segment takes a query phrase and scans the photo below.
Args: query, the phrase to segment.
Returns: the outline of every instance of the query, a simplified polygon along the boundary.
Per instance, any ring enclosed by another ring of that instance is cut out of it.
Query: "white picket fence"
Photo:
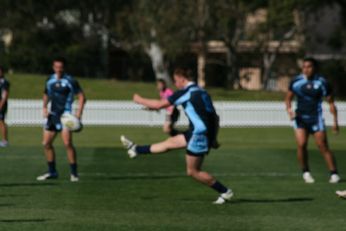
[[[289,126],[291,124],[285,111],[285,107],[283,102],[276,102],[250,101],[239,102],[219,101],[214,103],[221,120],[221,127],[260,127],[283,126]],[[163,110],[158,112],[143,110],[143,107],[137,105],[130,101],[113,101],[89,100],[86,105],[83,120],[84,125],[119,125],[142,126],[161,126],[164,120],[165,114]],[[9,107],[7,117],[7,123],[11,126],[33,126],[42,125],[43,121],[42,114],[42,101],[38,100],[14,100],[9,100]],[[338,102],[337,105],[339,113],[339,122],[342,127],[346,125],[346,102]],[[332,118],[329,112],[328,105],[324,104],[323,107],[327,125],[332,125]],[[188,122],[183,112],[181,115],[178,125],[186,125]]]

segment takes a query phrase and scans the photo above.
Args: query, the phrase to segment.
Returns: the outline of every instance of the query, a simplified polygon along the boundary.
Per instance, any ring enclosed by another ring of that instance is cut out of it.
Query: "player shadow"
[[[0,223],[41,223],[49,221],[49,219],[0,219]]]
[[[0,204],[0,207],[11,207],[16,206],[14,204],[4,203],[5,204]]]
[[[25,197],[29,196],[29,194],[0,194],[0,197]]]
[[[307,197],[299,197],[295,198],[291,198],[275,199],[252,199],[242,198],[230,200],[232,204],[249,203],[293,203],[291,202],[295,203],[310,202],[314,200],[313,198]]]
[[[37,186],[41,187],[44,186],[56,186],[59,184],[55,183],[2,183],[1,185],[0,183],[0,187],[26,187],[30,186],[29,187],[33,186],[33,187]]]
[[[156,180],[167,179],[171,179],[182,178],[186,176],[178,175],[161,176],[157,176],[153,175],[154,176],[115,176],[109,177],[106,179],[111,180],[115,180],[113,181],[122,180]]]

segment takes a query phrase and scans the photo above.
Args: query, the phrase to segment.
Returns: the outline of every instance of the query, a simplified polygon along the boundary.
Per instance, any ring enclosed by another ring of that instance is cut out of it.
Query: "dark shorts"
[[[60,118],[61,116],[49,114],[48,118],[46,120],[44,125],[44,129],[48,131],[59,132],[61,131],[63,127]]]
[[[0,110],[0,121],[4,121],[6,117],[7,109],[2,109],[4,110]]]
[[[294,122],[293,127],[296,129],[304,129],[309,132],[308,133],[312,134],[316,132],[325,131],[325,125],[323,117],[320,116],[315,119],[304,119],[300,117],[296,117],[293,122]]]
[[[173,114],[166,114],[166,120],[164,121],[171,123],[172,125],[176,123],[178,120],[180,115],[180,111],[175,107],[172,113]]]
[[[192,131],[187,131],[183,133],[187,143],[187,149],[186,147],[187,153],[188,155],[197,156],[202,156],[208,154],[211,148],[211,145],[215,138],[207,135],[206,133],[198,134],[193,134]]]

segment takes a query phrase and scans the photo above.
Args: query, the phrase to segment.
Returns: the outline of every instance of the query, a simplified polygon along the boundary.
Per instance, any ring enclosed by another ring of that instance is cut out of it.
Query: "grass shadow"
[[[0,204],[0,207],[10,207],[14,206],[14,204],[10,204],[6,203],[4,204]]]
[[[27,197],[31,195],[28,194],[3,194],[1,195],[0,193],[0,197]]]
[[[4,184],[0,184],[0,187],[30,187],[35,186],[33,187],[38,186],[40,187],[45,186],[56,186],[59,184],[57,183],[2,183]]]
[[[314,200],[315,199],[308,197],[300,197],[296,198],[292,198],[274,199],[249,199],[243,198],[235,199],[231,201],[232,204],[243,203],[293,203],[310,202]]]
[[[49,219],[0,219],[0,223],[41,223],[49,221]]]
[[[111,180],[115,180],[113,181],[122,180],[155,180],[168,179],[185,178],[185,176],[179,175],[160,176],[151,175],[153,176],[147,175],[149,176],[117,176],[109,177],[106,179]]]

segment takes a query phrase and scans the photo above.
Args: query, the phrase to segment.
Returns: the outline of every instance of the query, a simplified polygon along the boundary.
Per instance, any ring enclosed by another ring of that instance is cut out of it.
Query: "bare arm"
[[[76,117],[79,119],[81,119],[84,109],[85,104],[86,102],[86,98],[84,93],[82,92],[81,92],[77,95],[78,99],[78,108],[76,113]]]
[[[4,92],[3,90],[2,98],[0,102],[0,109],[2,109],[3,108],[5,104],[8,99],[9,92],[6,90]]]
[[[286,95],[285,100],[286,110],[291,120],[293,120],[295,116],[295,114],[293,110],[292,109],[292,101],[294,97],[294,93],[292,91],[288,91]]]
[[[47,94],[44,94],[43,97],[43,117],[46,118],[48,117],[48,108],[49,98]]]
[[[339,132],[338,117],[337,108],[335,104],[334,97],[335,96],[331,95],[327,97],[327,100],[329,104],[331,114],[333,115],[333,131],[334,133],[338,133]]]
[[[150,109],[158,110],[159,109],[165,108],[171,105],[169,101],[166,99],[156,100],[158,99],[150,99],[144,98],[137,94],[134,94],[133,99],[134,102],[138,104],[140,104],[144,106],[149,108]]]

